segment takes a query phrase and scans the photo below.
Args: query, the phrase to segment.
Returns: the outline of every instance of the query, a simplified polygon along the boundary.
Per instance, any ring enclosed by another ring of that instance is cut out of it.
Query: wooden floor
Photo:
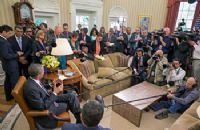
[[[3,119],[4,117],[13,105],[14,105],[15,101],[14,100],[8,101],[10,102],[6,101],[5,97],[4,90],[3,86],[0,86],[0,123],[2,121],[2,117]]]

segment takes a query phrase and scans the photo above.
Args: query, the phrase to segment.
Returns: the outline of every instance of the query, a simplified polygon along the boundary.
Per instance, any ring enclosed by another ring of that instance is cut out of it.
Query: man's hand
[[[54,86],[53,93],[59,94],[59,93],[63,92],[63,81],[58,79],[59,80],[53,81]]]
[[[167,97],[168,99],[172,99],[174,96],[174,94],[168,93]]]
[[[17,51],[18,56],[22,56],[24,53],[21,51]]]
[[[110,46],[110,42],[106,42],[106,46]]]
[[[22,64],[28,64],[28,62],[24,56],[20,56],[22,57],[19,57],[19,62]]]

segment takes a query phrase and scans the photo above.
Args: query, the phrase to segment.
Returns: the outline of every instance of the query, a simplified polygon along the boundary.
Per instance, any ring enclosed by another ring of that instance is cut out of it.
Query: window
[[[89,16],[76,16],[76,27],[78,27],[78,24],[81,24],[82,26],[82,28],[89,28]],[[77,29],[79,28],[75,28]]]
[[[178,16],[176,23],[176,29],[181,21],[182,23],[182,19],[184,19],[185,24],[186,22],[185,26],[181,27],[183,28],[183,31],[188,30],[190,30],[192,25],[192,23],[194,16],[195,11],[197,3],[198,2],[192,3],[194,4],[190,4],[187,2],[181,2],[180,5]]]

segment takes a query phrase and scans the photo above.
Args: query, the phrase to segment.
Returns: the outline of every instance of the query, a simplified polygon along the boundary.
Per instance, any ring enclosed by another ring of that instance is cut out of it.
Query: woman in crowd
[[[50,54],[50,47],[47,46],[45,40],[45,34],[43,30],[39,30],[36,35],[36,38],[33,44],[33,61],[36,63],[41,63],[41,60],[44,55]]]
[[[95,56],[97,55],[101,55],[105,54],[104,51],[104,47],[105,47],[102,41],[103,37],[101,33],[100,32],[97,36],[96,40],[92,42],[91,46],[91,50],[88,51]]]
[[[73,33],[72,31],[71,38],[69,41],[71,47],[74,53],[73,55],[72,53],[71,57],[70,55],[68,59],[78,58],[80,53],[81,53],[80,46],[80,42],[78,40],[78,33],[74,31]]]
[[[97,37],[98,33],[98,30],[95,28],[93,28],[90,33],[91,42],[95,41]]]

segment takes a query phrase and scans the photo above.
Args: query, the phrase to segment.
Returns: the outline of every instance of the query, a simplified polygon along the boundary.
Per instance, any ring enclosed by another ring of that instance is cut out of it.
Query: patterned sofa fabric
[[[176,120],[168,130],[188,130],[192,129],[190,130],[195,130],[194,128],[196,128],[195,125],[199,125],[198,123],[200,120],[197,114],[196,110],[197,108],[200,104],[200,102],[199,101],[195,101],[190,107],[191,108],[189,108]],[[195,129],[198,130],[200,130],[200,129]]]

